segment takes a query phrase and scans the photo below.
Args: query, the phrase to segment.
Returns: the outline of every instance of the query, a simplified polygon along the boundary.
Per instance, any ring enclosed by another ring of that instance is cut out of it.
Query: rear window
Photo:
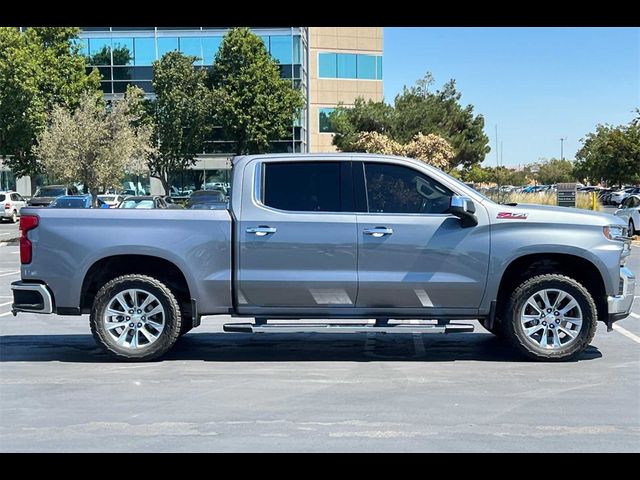
[[[51,207],[56,208],[85,208],[85,201],[82,199],[57,199],[52,203]]]
[[[340,162],[281,162],[265,164],[263,203],[267,206],[282,210],[293,211],[314,211],[337,212],[341,211],[340,182]]]
[[[153,200],[126,200],[121,204],[120,208],[127,208],[148,209],[153,209],[154,205]]]
[[[66,192],[64,188],[54,188],[42,187],[36,192],[35,196],[38,197],[54,197],[61,196],[66,194]]]
[[[110,201],[114,201],[115,197],[113,196],[100,196],[99,199],[103,200],[101,201],[106,201],[106,202]]]

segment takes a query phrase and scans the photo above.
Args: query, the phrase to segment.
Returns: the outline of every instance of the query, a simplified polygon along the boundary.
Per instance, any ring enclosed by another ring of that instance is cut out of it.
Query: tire
[[[632,237],[635,235],[635,226],[633,220],[634,219],[630,219],[628,224],[629,230],[628,234],[631,238]]]
[[[504,328],[505,337],[517,351],[529,359],[541,361],[567,361],[575,358],[583,352],[593,339],[597,326],[597,310],[592,296],[580,283],[569,277],[557,274],[545,274],[526,279],[511,295],[506,306]],[[543,298],[536,296],[546,290],[552,290],[546,294],[551,307],[555,307],[550,313],[548,308],[540,308]],[[555,316],[569,306],[571,296],[577,305],[566,311],[566,316]],[[525,314],[527,318],[532,318],[525,327],[521,320],[521,314]],[[572,317],[581,318],[580,327],[571,322]],[[538,313],[528,301],[532,299],[538,309]],[[555,292],[563,292],[566,296],[558,302],[560,294]],[[529,329],[532,336],[527,335],[524,328]],[[535,333],[530,330],[538,326]],[[555,301],[558,305],[553,305],[555,296]]]
[[[97,343],[109,354],[119,360],[130,361],[147,361],[160,357],[172,348],[179,336],[182,326],[182,317],[178,301],[169,288],[158,280],[149,276],[132,274],[118,277],[105,284],[96,295],[90,316],[91,331]],[[126,311],[116,297],[119,293],[129,309],[138,304],[142,309]],[[108,317],[110,322],[105,321],[108,306],[110,312],[123,310],[122,315]],[[137,304],[128,291],[137,290]],[[117,328],[106,328],[111,324],[119,324]],[[152,296],[152,300],[145,308],[144,303]],[[158,308],[160,313],[153,314]],[[145,313],[149,314],[149,318],[145,318]],[[164,328],[157,328],[153,325],[158,325]]]
[[[11,222],[15,224],[18,220],[17,210],[13,210],[13,213],[11,218]]]

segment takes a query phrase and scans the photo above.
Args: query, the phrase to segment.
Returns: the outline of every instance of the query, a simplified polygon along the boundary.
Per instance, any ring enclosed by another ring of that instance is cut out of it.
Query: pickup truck
[[[255,333],[282,332],[319,332],[452,333],[473,331],[473,326],[459,320],[474,319],[530,359],[553,361],[577,358],[592,340],[599,320],[609,327],[629,314],[634,297],[635,277],[624,265],[631,248],[624,221],[612,215],[576,209],[525,204],[497,204],[444,172],[416,160],[399,157],[344,153],[237,156],[233,161],[231,194],[227,210],[23,209],[20,224],[21,280],[13,283],[13,312],[71,315],[89,314],[90,327],[97,343],[118,359],[140,361],[161,357],[185,333],[200,324],[201,316],[218,315],[255,319],[225,323],[224,331]]]

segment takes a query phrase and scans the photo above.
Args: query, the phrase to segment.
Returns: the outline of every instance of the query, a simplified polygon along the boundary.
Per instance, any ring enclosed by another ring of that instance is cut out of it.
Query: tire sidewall
[[[153,279],[131,278],[114,279],[108,283],[98,292],[90,315],[91,329],[99,344],[109,353],[119,358],[136,361],[153,359],[163,354],[173,346],[180,330],[181,320],[180,311],[169,289]],[[118,345],[112,335],[106,330],[103,319],[104,312],[113,297],[122,291],[135,288],[147,291],[155,296],[165,310],[165,326],[159,338],[148,346],[132,349]]]
[[[512,339],[514,346],[528,357],[540,360],[566,360],[580,354],[590,342],[595,332],[597,319],[597,311],[591,296],[582,285],[568,278],[563,280],[556,275],[544,275],[525,282],[514,292],[508,306],[509,320],[505,325],[506,333]],[[534,294],[545,289],[554,289],[561,290],[573,296],[580,307],[583,317],[583,321],[577,338],[568,345],[557,349],[546,349],[534,343],[526,334],[520,320],[520,313],[526,301]]]

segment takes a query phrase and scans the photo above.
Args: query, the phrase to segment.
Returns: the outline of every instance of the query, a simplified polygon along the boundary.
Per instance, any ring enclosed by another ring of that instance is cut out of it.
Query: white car
[[[26,200],[17,193],[9,191],[4,192],[0,192],[0,203],[3,207],[2,214],[0,218],[3,221],[8,218],[12,223],[16,223],[20,214],[21,209],[27,204]]]
[[[625,199],[619,209],[615,213],[615,215],[625,220],[629,227],[629,235],[633,236],[636,232],[640,232],[640,195],[631,195]]]
[[[105,194],[103,195],[98,195],[98,198],[104,202],[108,205],[109,205],[109,208],[118,208],[119,204],[123,201],[125,197],[124,195],[112,194]]]
[[[640,194],[640,187],[630,187],[625,189],[613,192],[611,195],[610,200],[611,203],[617,205],[621,205],[624,200],[631,195],[635,195]]]

